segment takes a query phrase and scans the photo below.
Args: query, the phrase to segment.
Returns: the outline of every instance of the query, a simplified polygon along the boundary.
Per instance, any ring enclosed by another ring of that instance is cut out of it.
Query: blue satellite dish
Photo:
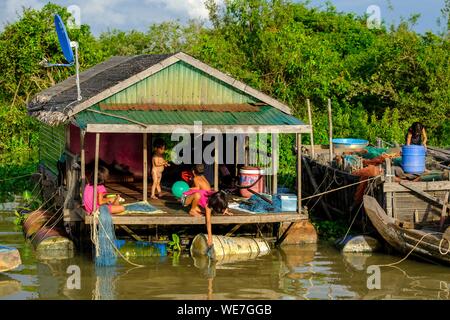
[[[54,21],[60,45],[66,60],[69,64],[73,64],[74,62],[74,55],[71,47],[70,40],[67,33],[65,26],[60,16],[56,14],[54,18]]]

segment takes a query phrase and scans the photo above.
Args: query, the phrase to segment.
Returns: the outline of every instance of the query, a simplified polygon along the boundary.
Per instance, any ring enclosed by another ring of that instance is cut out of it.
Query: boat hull
[[[404,228],[397,220],[387,215],[383,208],[379,204],[375,198],[366,195],[364,198],[364,205],[365,211],[373,225],[383,239],[392,247],[396,250],[404,254],[410,253],[414,256],[422,259],[428,261],[438,262],[444,264],[450,265],[450,249],[449,251],[450,242],[442,237],[444,233],[432,230],[421,230]]]

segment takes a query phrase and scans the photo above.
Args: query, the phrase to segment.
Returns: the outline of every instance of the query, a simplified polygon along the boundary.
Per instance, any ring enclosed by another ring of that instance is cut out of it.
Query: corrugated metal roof
[[[183,125],[193,125],[195,121],[201,121],[203,125],[305,125],[302,121],[275,108],[268,106],[261,106],[259,112],[218,112],[196,111],[150,111],[134,110],[130,111],[124,110],[114,110],[102,111],[98,106],[94,106],[75,115],[75,120],[78,126],[82,128],[86,128],[87,124],[132,124],[136,121],[146,124],[153,125],[174,125],[178,124]],[[90,109],[103,112],[101,114],[94,112],[89,112]],[[118,117],[124,117],[132,121],[128,121]]]

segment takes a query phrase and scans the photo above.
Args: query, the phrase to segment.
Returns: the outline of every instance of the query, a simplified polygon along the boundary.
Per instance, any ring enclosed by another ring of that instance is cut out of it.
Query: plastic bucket
[[[420,145],[406,145],[402,147],[402,167],[405,173],[416,174],[422,174],[425,170],[425,162],[426,154],[425,147]]]
[[[244,167],[240,169],[240,185],[245,186],[252,185],[263,173],[263,171],[256,167]],[[264,175],[251,189],[258,193],[264,193]],[[246,198],[250,198],[252,195],[252,193],[246,189],[240,189],[240,193],[242,197]]]
[[[214,254],[213,259],[220,261],[226,261],[228,256],[234,257],[233,261],[237,255],[243,260],[256,258],[256,257],[270,252],[270,246],[264,239],[258,238],[230,237],[217,235],[213,235]],[[193,239],[190,250],[192,256],[203,256],[206,254],[207,244],[207,235],[203,234],[199,234]]]

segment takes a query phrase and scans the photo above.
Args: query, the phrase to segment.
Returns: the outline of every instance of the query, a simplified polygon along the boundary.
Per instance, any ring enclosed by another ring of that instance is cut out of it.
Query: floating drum
[[[270,252],[270,246],[264,239],[256,238],[233,237],[229,237],[217,235],[213,235],[214,253],[212,257],[213,259],[218,261],[227,260],[227,256],[233,256],[233,260],[236,260],[236,256],[239,256],[239,260],[252,259]],[[207,247],[207,235],[203,234],[198,234],[193,240],[190,249],[191,256],[199,256],[206,255]]]
[[[0,246],[0,272],[3,272],[11,270],[17,268],[21,263],[21,259],[19,251],[15,248],[6,246]]]
[[[26,219],[23,225],[23,230],[27,239],[28,238],[29,239],[33,237],[35,233],[45,225],[51,225],[53,221],[54,220],[55,220],[54,215],[54,214],[55,213],[38,210],[30,213]]]
[[[426,154],[425,147],[421,145],[406,145],[402,147],[402,167],[405,173],[414,174],[422,174],[425,170],[425,162]]]
[[[36,252],[38,259],[63,259],[72,258],[74,255],[74,246],[72,241],[68,239],[64,230],[44,227],[37,231],[32,239],[32,243],[36,249]]]
[[[251,185],[256,182],[259,177],[264,174],[264,171],[256,167],[244,167],[240,169],[240,186],[247,186]],[[250,189],[258,193],[264,193],[264,176],[262,176],[260,180]],[[240,192],[242,197],[247,198],[251,197],[252,193],[246,189],[241,189]]]

